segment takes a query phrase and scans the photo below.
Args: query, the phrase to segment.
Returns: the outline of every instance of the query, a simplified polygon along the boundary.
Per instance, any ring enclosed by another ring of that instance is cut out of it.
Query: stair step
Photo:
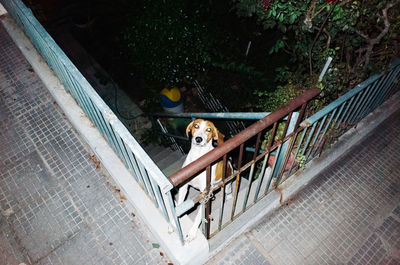
[[[174,173],[181,168],[183,164],[186,157],[187,156],[181,156],[181,158],[177,160],[173,163],[169,165],[169,166],[162,170],[164,174],[168,177],[169,177]]]
[[[162,151],[165,150],[165,147],[160,146],[152,144],[149,145],[145,147],[144,148],[144,149],[148,155],[152,158],[153,158]]]
[[[157,162],[158,167],[162,170],[166,168],[178,160],[180,160],[182,156],[182,154],[178,151],[173,151],[167,156],[161,159]]]
[[[170,156],[173,151],[169,148],[163,147],[162,150],[155,154],[156,155],[151,156],[152,160],[157,164],[162,160],[167,157]]]

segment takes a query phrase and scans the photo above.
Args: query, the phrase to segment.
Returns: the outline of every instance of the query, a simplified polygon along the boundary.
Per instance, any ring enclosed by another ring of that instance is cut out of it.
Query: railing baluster
[[[339,124],[340,125],[343,123],[345,123],[345,118],[349,109],[351,106],[354,99],[354,96],[350,98],[347,102],[347,106],[340,119],[339,120],[338,124],[337,122],[337,127],[335,128],[339,128]]]
[[[357,122],[358,113],[362,110],[366,102],[365,98],[366,98],[372,88],[372,84],[368,86],[367,85],[366,89],[361,92],[362,96],[360,99],[360,103],[359,105],[353,112],[349,119],[350,123],[353,124]]]
[[[255,201],[259,198],[258,197],[264,177],[265,171],[268,166],[268,160],[271,154],[271,147],[274,141],[275,136],[277,131],[278,123],[276,122],[274,122],[272,130],[269,132],[271,132],[269,137],[270,137],[266,147],[265,148],[266,152],[265,157],[260,175],[261,178],[256,189],[256,191],[253,202],[257,202]]]
[[[314,153],[314,156],[318,151],[318,149],[322,150],[323,145],[321,144],[324,138],[327,131],[331,126],[331,122],[336,113],[337,109],[338,108],[334,109],[330,116],[330,117],[324,128],[324,129],[320,137],[319,138],[318,143],[316,145],[317,147]]]
[[[255,147],[255,151],[253,155],[252,162],[253,163],[251,166],[249,175],[248,180],[248,184],[247,186],[245,195],[242,208],[242,212],[245,212],[249,194],[253,180],[254,172],[256,170],[254,170],[256,162],[255,160],[259,151],[261,143],[261,133],[263,132],[259,132],[257,135],[256,143]]]
[[[393,73],[395,72],[391,70],[390,72],[386,74],[384,80],[382,81],[382,85],[378,92],[378,97],[374,104],[373,108],[372,108],[373,110],[382,103],[383,99],[383,95],[388,83],[389,83]]]
[[[227,165],[227,155],[226,153],[223,157],[223,162],[222,177],[221,181],[224,183],[221,189],[221,200],[219,216],[218,225],[218,229],[220,232],[222,225],[223,218],[223,214],[225,203],[225,181],[226,175],[227,169],[226,171]],[[228,185],[230,185],[229,182]],[[233,171],[232,172],[233,174]]]
[[[392,70],[393,72],[394,73],[392,78],[391,79],[389,87],[385,90],[384,98],[385,100],[389,98],[393,93],[394,91],[395,86],[396,88],[396,82],[398,87],[399,78],[398,73],[399,75],[400,67],[396,67],[396,68]],[[395,81],[397,78],[397,82]]]
[[[141,171],[139,167],[138,160],[134,154],[132,153],[131,152],[132,157],[131,158],[132,164],[135,171],[139,180],[139,182],[138,183],[145,192],[148,193],[143,177]]]
[[[342,123],[343,121],[346,125],[346,127],[353,124],[350,124],[349,118],[353,111],[354,107],[358,104],[361,92],[360,90],[360,92],[355,95],[354,95],[352,99],[354,99],[349,107],[349,108],[345,116],[344,117]]]
[[[273,177],[273,173],[275,172],[276,165],[278,160],[276,159],[279,155],[280,154],[282,145],[281,144],[278,146],[278,150],[276,152],[275,160],[270,172],[271,172],[269,177],[267,179],[266,188],[264,194],[265,195],[267,194],[270,187],[270,185],[272,181]],[[276,186],[277,185],[274,185],[274,189]]]
[[[301,153],[302,157],[303,156],[307,149],[312,136],[314,132],[315,128],[317,124],[317,122],[315,122],[312,126],[311,131],[310,131],[305,144],[303,149]]]
[[[291,173],[294,163],[298,156],[298,153],[300,149],[303,142],[304,136],[306,135],[308,128],[309,127],[305,127],[302,134],[299,142],[295,153],[294,155],[294,159],[293,159],[289,168],[288,174],[290,177]]]
[[[204,206],[205,208],[205,219],[202,220],[204,220],[203,223],[205,222],[205,236],[208,240],[210,236],[210,230],[211,224],[210,220],[211,208],[211,196],[209,196]],[[212,193],[211,180],[211,165],[208,165],[206,169],[206,191],[207,195],[211,193]]]
[[[315,144],[316,140],[320,137],[320,132],[322,128],[325,123],[327,116],[324,116],[324,117],[320,123],[320,124],[317,131],[314,136],[312,142],[308,151],[306,155],[306,161],[307,161],[310,155],[315,149]]]
[[[169,203],[172,216],[174,220],[175,225],[178,231],[179,238],[181,242],[182,245],[184,245],[184,239],[181,225],[180,224],[178,217],[176,213],[175,204],[170,190],[166,194],[168,198]]]
[[[289,140],[289,144],[287,148],[284,156],[283,163],[281,163],[280,168],[276,177],[277,177],[277,181],[276,182],[278,186],[281,183],[282,177],[285,171],[286,167],[286,165],[290,157],[293,147],[294,143],[294,139],[296,139],[297,135],[297,133],[295,133],[295,134],[291,136]]]
[[[151,184],[151,181],[147,171],[144,166],[142,166],[143,170],[143,175],[147,188],[148,186],[149,193],[157,209],[158,208],[159,208],[158,202],[156,197],[155,194],[155,193]]]
[[[239,154],[238,167],[238,172],[236,173],[235,190],[235,191],[233,199],[233,205],[231,213],[231,221],[232,221],[235,215],[236,206],[239,189],[240,181],[241,168],[242,164],[244,148],[244,144],[243,142],[240,146]]]
[[[400,69],[398,66],[397,68],[393,69],[392,68],[390,72],[387,76],[389,77],[385,80],[385,88],[387,88],[388,83],[393,83],[394,78],[399,75],[398,74]],[[386,94],[384,90],[382,97],[379,99],[378,104],[373,108],[375,109],[376,107],[377,106],[381,104],[385,98],[384,94],[385,95]]]
[[[359,111],[355,117],[355,121],[356,123],[359,119],[359,117],[364,117],[364,113],[365,113],[368,106],[373,96],[376,91],[376,87],[378,86],[380,78],[377,81],[369,85],[368,88],[369,88],[367,92],[366,91],[366,96],[364,100],[363,106],[361,107]]]

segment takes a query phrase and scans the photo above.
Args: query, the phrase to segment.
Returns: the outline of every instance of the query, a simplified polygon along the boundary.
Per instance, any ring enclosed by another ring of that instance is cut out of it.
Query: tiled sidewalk
[[[397,111],[359,145],[354,148],[332,166],[321,173],[312,184],[308,186],[292,200],[271,215],[266,217],[248,232],[235,240],[222,252],[216,255],[208,264],[261,264],[290,265],[313,264],[317,265],[328,264],[358,264],[362,265],[391,264],[400,264],[400,111]]]
[[[0,264],[104,264],[168,264],[167,258],[143,223],[135,215],[107,174],[100,168],[96,168],[96,158],[91,156],[90,151],[65,118],[44,86],[28,63],[10,38],[0,22]]]

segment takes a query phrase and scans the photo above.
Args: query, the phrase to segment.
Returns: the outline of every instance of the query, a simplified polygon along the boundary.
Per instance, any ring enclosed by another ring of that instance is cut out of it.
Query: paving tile
[[[229,264],[246,265],[250,264],[259,265],[267,265],[274,264],[271,261],[271,257],[267,258],[261,254],[258,250],[247,237],[242,236],[237,239],[231,244],[229,250],[225,254],[223,258],[216,257],[208,262],[208,264],[222,265],[224,264],[228,265]]]
[[[68,122],[36,74],[7,34],[0,22],[0,214],[0,264],[65,264],[168,264],[168,259],[161,248],[154,248],[151,243],[157,243],[141,220],[133,215],[133,209],[120,197],[120,193],[106,171],[96,165],[90,150]]]

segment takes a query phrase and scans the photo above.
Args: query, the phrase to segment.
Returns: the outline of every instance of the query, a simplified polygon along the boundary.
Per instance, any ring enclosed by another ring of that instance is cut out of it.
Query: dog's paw
[[[191,230],[189,232],[185,237],[185,242],[190,242],[196,238],[197,232],[197,228],[195,231]]]

